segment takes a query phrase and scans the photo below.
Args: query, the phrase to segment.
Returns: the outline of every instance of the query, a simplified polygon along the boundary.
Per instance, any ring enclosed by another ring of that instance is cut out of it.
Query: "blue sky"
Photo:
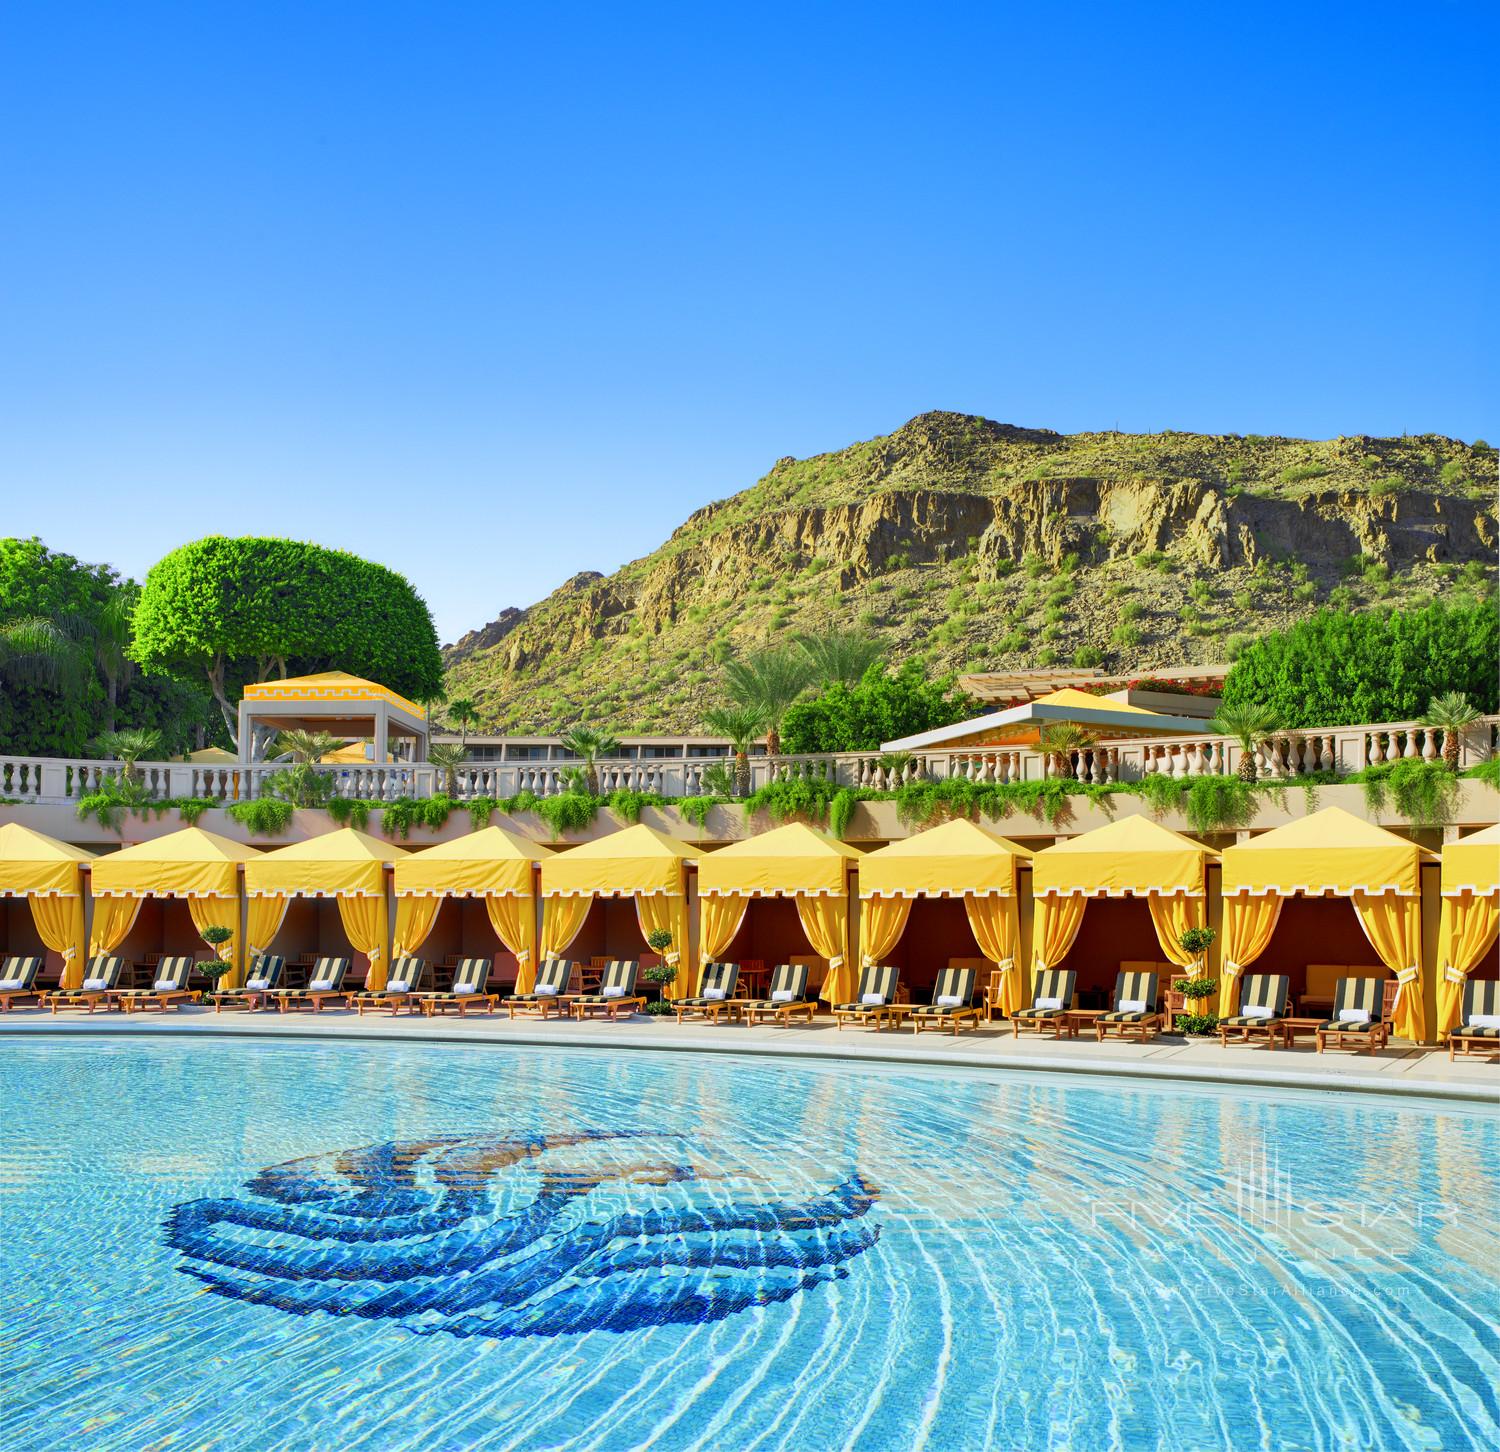
[[[324,1],[316,5],[5,4],[0,10],[0,527],[139,574],[175,543],[212,531],[290,533],[357,550],[405,571],[430,600],[443,639],[542,595],[580,568],[608,570],[653,547],[695,507],[749,485],[782,454],[803,456],[892,430],[918,411],[947,407],[1032,426],[1307,434],[1434,432],[1496,440],[1497,10],[1490,4],[579,6]]]

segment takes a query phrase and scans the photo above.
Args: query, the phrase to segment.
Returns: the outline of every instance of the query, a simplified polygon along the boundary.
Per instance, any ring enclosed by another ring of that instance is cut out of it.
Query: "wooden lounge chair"
[[[763,1018],[789,1025],[794,1016],[804,1017],[809,1024],[813,1021],[816,1004],[807,998],[808,964],[782,963],[773,970],[767,998],[746,1000],[739,1005],[741,1016],[745,1022],[752,1024]]]
[[[1384,979],[1370,976],[1340,978],[1337,983],[1332,1016],[1316,1030],[1317,1051],[1322,1054],[1327,1046],[1365,1049],[1371,1054],[1389,1042],[1390,1026],[1383,1016]]]
[[[198,991],[189,989],[188,982],[196,962],[191,955],[163,956],[155,966],[152,987],[144,989],[115,990],[110,996],[113,1003],[128,1014],[138,1008],[147,1009],[154,1007],[164,1013],[169,1005],[176,1008],[183,1002],[195,1001],[202,996]]]
[[[1056,969],[1043,971],[1037,975],[1032,1004],[1011,1015],[1010,1020],[1014,1037],[1019,1037],[1020,1029],[1025,1028],[1041,1033],[1050,1030],[1054,1037],[1061,1037],[1066,1031],[1066,1014],[1071,1007],[1076,989],[1076,971]]]
[[[109,1008],[110,997],[118,987],[126,964],[123,959],[110,955],[96,955],[90,961],[85,970],[82,986],[75,989],[54,989],[45,994],[45,1001],[54,1015],[61,1008],[73,1008],[86,1007],[90,1014],[100,1003]]]
[[[891,1006],[895,1000],[899,978],[899,969],[893,965],[875,965],[862,968],[855,1001],[834,1006],[833,1011],[837,1027],[841,1031],[846,1022],[873,1025],[878,1032],[892,1022]]]
[[[394,959],[389,970],[386,986],[380,990],[364,990],[352,995],[350,1001],[362,1017],[366,1009],[388,1009],[394,1018],[404,1006],[411,1015],[418,1011],[418,991],[426,971],[426,963],[421,957],[400,954]]]
[[[279,955],[260,954],[250,964],[245,984],[241,987],[211,990],[205,997],[214,1004],[215,1013],[221,1012],[224,1007],[244,1006],[250,1012],[269,1005],[278,989],[285,969],[285,958]]]
[[[1493,980],[1478,980],[1471,977],[1465,983],[1462,1000],[1459,1025],[1449,1032],[1447,1039],[1450,1061],[1460,1051],[1466,1056],[1473,1053],[1495,1054],[1500,1051],[1500,982]]]
[[[1156,972],[1131,971],[1118,974],[1109,1010],[1095,1018],[1096,1038],[1102,1042],[1113,1031],[1122,1039],[1136,1037],[1145,1043],[1162,1029],[1163,1020],[1157,1009],[1159,999],[1159,978]]]
[[[572,961],[557,957],[548,957],[539,965],[533,990],[526,994],[516,994],[501,1000],[499,1006],[512,1017],[522,1014],[538,1016],[545,1020],[554,1012],[565,1013],[570,997],[568,990],[574,966]]]
[[[0,1012],[9,1012],[16,1001],[28,999],[39,1005],[43,998],[34,985],[44,960],[39,956],[9,956],[0,965]]]
[[[947,968],[938,973],[931,1003],[914,1007],[910,1013],[914,1034],[930,1028],[940,1030],[948,1027],[956,1038],[964,1022],[977,1031],[983,1011],[973,1002],[977,975],[973,968]]]
[[[632,960],[611,960],[603,973],[598,992],[575,996],[570,1005],[571,1014],[576,1019],[582,1020],[596,1012],[605,1012],[612,1021],[623,1007],[633,1014],[638,1009],[644,1009],[646,998],[636,992],[639,963]]]
[[[688,1017],[701,1017],[716,1024],[721,1014],[730,1009],[738,983],[739,965],[734,963],[705,963],[700,973],[698,995],[677,1000],[674,1005],[678,1024]]]
[[[1218,1028],[1222,1046],[1227,1046],[1230,1034],[1238,1034],[1241,1042],[1248,1042],[1254,1036],[1265,1036],[1269,1048],[1274,1050],[1281,1033],[1281,1021],[1286,1015],[1289,992],[1289,978],[1285,975],[1254,974],[1244,977],[1241,983],[1238,1013],[1221,1019]]]
[[[325,1005],[339,1000],[347,1006],[349,994],[344,987],[344,980],[351,966],[351,960],[346,957],[319,957],[315,962],[306,989],[278,989],[272,996],[282,1013],[305,1006],[310,1007],[314,1013],[320,1012]]]
[[[445,992],[425,992],[417,995],[417,1001],[424,1016],[432,1016],[456,1007],[460,1017],[464,1017],[470,1009],[487,1013],[493,1012],[500,1000],[500,994],[488,991],[488,979],[492,965],[492,959],[485,957],[462,958],[456,968],[452,989]]]

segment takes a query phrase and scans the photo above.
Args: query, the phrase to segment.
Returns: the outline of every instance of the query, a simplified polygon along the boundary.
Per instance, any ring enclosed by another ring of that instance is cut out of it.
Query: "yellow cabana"
[[[1349,898],[1365,935],[1398,983],[1394,1031],[1416,1042],[1426,1036],[1422,1003],[1419,865],[1426,853],[1419,846],[1335,806],[1223,850],[1222,888],[1224,904],[1223,965],[1220,1014],[1233,1012],[1237,978],[1269,945],[1285,899],[1295,895]]]
[[[642,823],[560,852],[544,859],[541,868],[543,904],[542,956],[562,955],[578,935],[596,898],[634,898],[641,936],[661,930],[672,933],[673,943],[663,956],[666,963],[679,969],[676,979],[667,987],[666,996],[674,999],[694,992],[686,893],[686,864],[697,859],[698,851]]]
[[[1001,973],[1001,1008],[1008,1014],[1021,1004],[1020,951],[1017,900],[1017,863],[1032,856],[1031,851],[960,817],[862,856],[858,868],[861,909],[861,956],[864,967],[883,962],[904,933],[915,898],[959,898],[963,902],[969,926],[984,957],[995,964]]]
[[[518,961],[516,992],[529,993],[534,983],[537,949],[535,866],[552,855],[551,850],[493,825],[459,838],[403,857],[395,866],[394,875],[397,910],[394,938],[394,953],[415,953],[430,932],[445,898],[466,897],[482,899],[497,937]]]
[[[819,995],[826,1001],[840,1004],[853,998],[857,979],[849,958],[848,872],[865,855],[834,838],[795,822],[704,855],[699,864],[698,884],[701,948],[705,961],[719,958],[733,942],[752,898],[783,897],[794,901],[799,920],[813,951],[830,965]]]
[[[389,931],[385,873],[387,866],[407,858],[410,854],[362,831],[345,828],[269,852],[246,864],[245,880],[249,911],[247,935],[252,953],[269,947],[281,925],[292,897],[333,897],[337,902],[343,927],[354,949],[368,957],[367,989],[375,991],[385,988]]]
[[[84,903],[80,864],[94,860],[92,854],[15,823],[0,824],[0,897],[25,897],[40,939],[48,950],[59,953],[63,959],[61,986],[75,988],[81,985],[86,951]]]
[[[241,930],[241,865],[263,856],[258,850],[195,826],[98,857],[92,871],[93,920],[89,946],[92,953],[110,953],[123,942],[137,921],[143,901],[153,898],[180,898],[186,902],[195,928],[224,927],[232,933],[232,967],[225,979],[226,986],[237,986],[242,978],[245,962]]]
[[[1140,815],[1130,816],[1039,851],[1033,857],[1032,889],[1036,907],[1033,935],[1033,968],[1036,973],[1059,966],[1077,938],[1089,898],[1144,898],[1159,946],[1168,961],[1183,968],[1193,967],[1194,956],[1180,946],[1181,935],[1188,929],[1205,925],[1205,867],[1215,854],[1201,844]]]
[[[1438,944],[1439,979],[1437,984],[1438,1036],[1445,1037],[1457,1024],[1462,1006],[1463,987],[1470,972],[1489,954],[1492,960],[1500,923],[1500,824],[1443,845],[1441,856],[1441,911]]]

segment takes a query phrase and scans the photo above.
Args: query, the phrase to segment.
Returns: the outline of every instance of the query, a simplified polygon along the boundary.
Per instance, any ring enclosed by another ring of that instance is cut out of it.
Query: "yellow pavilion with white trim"
[[[396,912],[393,954],[415,954],[429,937],[446,901],[472,899],[481,902],[496,938],[517,960],[516,992],[529,993],[534,985],[537,957],[537,872],[540,863],[553,855],[552,850],[493,825],[405,856],[394,864]]]
[[[332,899],[336,901],[343,930],[354,950],[369,960],[365,987],[372,992],[386,987],[390,925],[387,892],[387,871],[411,854],[366,833],[348,827],[259,855],[246,865],[245,877],[248,912],[247,936],[251,953],[269,951],[295,899]]]
[[[921,899],[960,901],[979,953],[1000,972],[998,1007],[1008,1015],[1021,1005],[1022,987],[1018,867],[1033,858],[1033,852],[967,819],[959,817],[861,856],[858,867],[861,963],[865,968],[886,962],[905,933],[915,904]]]
[[[62,842],[14,822],[0,823],[0,898],[24,898],[42,946],[61,956],[60,987],[77,987],[82,984],[86,943],[82,865],[94,861],[94,854]],[[7,951],[16,952],[15,945],[6,942]]]
[[[720,960],[730,949],[755,899],[791,900],[808,946],[828,964],[819,997],[830,1004],[850,1001],[858,982],[850,957],[850,874],[866,855],[831,836],[800,823],[792,823],[705,854],[699,861],[700,948],[704,961]]]
[[[1293,898],[1343,898],[1349,901],[1365,939],[1398,983],[1393,1029],[1401,1037],[1420,1042],[1425,1036],[1421,975],[1420,865],[1432,856],[1418,845],[1335,806],[1327,808],[1222,851],[1223,968],[1220,992],[1220,1015],[1234,1013],[1239,975],[1266,952],[1286,904]],[[1304,944],[1302,952],[1329,951]]]
[[[1032,974],[1061,967],[1075,945],[1102,964],[1091,989],[1111,989],[1121,962],[1150,962],[1153,968],[1190,969],[1196,960],[1179,942],[1184,931],[1207,925],[1206,871],[1218,855],[1202,844],[1141,815],[1131,815],[1036,852],[1032,860],[1032,890],[1035,907],[1032,947]],[[1108,934],[1080,945],[1080,934],[1090,902],[1112,905]],[[1112,899],[1144,903],[1149,913],[1149,927],[1136,910],[1122,913]],[[1143,955],[1160,951],[1164,964]],[[1121,953],[1133,951],[1142,957],[1123,959]],[[1079,989],[1085,988],[1085,973],[1079,973]]]
[[[1500,824],[1444,844],[1441,854],[1441,905],[1438,943],[1437,1034],[1442,1039],[1457,1025],[1461,1012],[1464,986],[1469,976],[1484,963],[1493,973],[1496,967],[1495,949],[1500,930]]]
[[[232,934],[228,949],[232,965],[224,981],[227,986],[237,986],[244,977],[245,959],[242,929],[242,872],[247,864],[264,855],[260,851],[194,825],[96,858],[91,871],[93,917],[90,935],[90,953],[113,953],[126,943],[148,901],[182,900],[188,908],[193,928],[199,933],[211,927],[228,929]],[[222,959],[226,949],[214,950]]]
[[[678,969],[677,977],[664,989],[664,996],[675,999],[695,992],[688,909],[687,868],[698,859],[698,850],[640,822],[616,833],[553,853],[541,862],[543,913],[541,956],[561,958],[579,937],[596,909],[603,909],[605,921],[595,927],[606,939],[597,946],[612,948],[609,937],[622,931],[619,924],[608,921],[609,900],[631,900],[640,937],[663,931],[672,934],[672,945],[661,955],[667,964]]]

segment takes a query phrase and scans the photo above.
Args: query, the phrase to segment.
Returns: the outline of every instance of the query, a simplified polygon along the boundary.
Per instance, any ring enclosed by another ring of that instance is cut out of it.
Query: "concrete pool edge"
[[[1055,1053],[1006,1053],[1003,1049],[978,1052],[924,1048],[922,1038],[905,1048],[890,1039],[864,1045],[845,1038],[817,1045],[677,1035],[669,1043],[655,1037],[654,1030],[626,1027],[601,1035],[571,1033],[564,1024],[494,1033],[479,1027],[445,1022],[408,1028],[397,1018],[324,1027],[304,1018],[294,1026],[273,1019],[264,1025],[236,1018],[227,1023],[185,1020],[134,1022],[113,1019],[106,1024],[60,1023],[53,1019],[12,1022],[0,1016],[0,1037],[15,1043],[33,1037],[82,1039],[92,1035],[112,1038],[273,1040],[277,1042],[455,1044],[471,1047],[507,1046],[626,1049],[637,1052],[716,1054],[744,1058],[765,1057],[927,1069],[1029,1071],[1168,1083],[1366,1094],[1399,1099],[1423,1098],[1500,1108],[1500,1082],[1460,1082],[1353,1072],[1308,1072],[1268,1065],[1258,1055],[1255,1064],[1193,1065],[1091,1057],[1070,1042]]]

